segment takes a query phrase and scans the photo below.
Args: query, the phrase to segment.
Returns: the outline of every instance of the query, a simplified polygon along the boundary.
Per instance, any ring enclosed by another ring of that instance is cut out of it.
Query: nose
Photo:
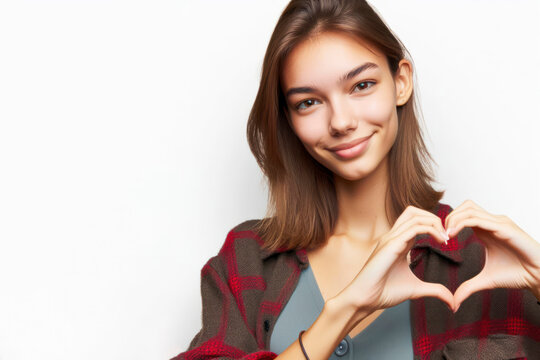
[[[351,131],[355,130],[357,126],[357,122],[354,115],[354,111],[346,101],[342,101],[340,102],[336,101],[334,105],[331,107],[331,111],[329,119],[329,132],[333,135],[344,135]]]

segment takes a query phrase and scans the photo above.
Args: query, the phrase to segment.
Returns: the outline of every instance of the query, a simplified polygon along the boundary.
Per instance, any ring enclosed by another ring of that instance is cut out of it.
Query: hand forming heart
[[[426,210],[409,205],[397,219],[390,230],[376,239],[376,245],[362,268],[351,282],[339,293],[334,297],[338,304],[354,309],[356,322],[376,310],[394,306],[407,299],[417,299],[423,297],[434,297],[440,299],[455,313],[463,301],[472,294],[482,290],[498,288],[530,289],[540,301],[540,245],[506,216],[490,214],[469,199],[447,215],[443,224],[440,217]],[[484,267],[477,275],[460,284],[453,294],[444,284],[424,281],[411,272],[409,253],[418,234],[430,234],[437,242],[441,244],[461,231],[465,227],[471,227],[478,238],[484,245],[486,253]]]
[[[521,289],[526,288],[532,291],[536,298],[540,301],[540,244],[514,223],[511,219],[504,215],[492,215],[471,200],[466,200],[445,218],[445,227],[447,234],[451,237],[457,234],[465,227],[471,227],[486,249],[486,257],[484,267],[477,275],[461,284],[454,293],[455,313],[463,301],[473,293],[483,290],[497,288],[508,288]]]
[[[420,234],[430,234],[438,243],[443,244],[449,238],[446,234],[440,217],[429,211],[409,205],[396,220],[389,231],[375,239],[376,245],[365,262],[362,268],[347,286],[331,300],[345,308],[354,309],[354,320],[350,323],[355,323],[374,311],[394,306],[408,299],[416,299],[424,297],[434,297],[440,299],[452,310],[454,309],[454,301],[452,292],[443,284],[423,281],[411,271],[408,254],[415,242],[416,236]]]

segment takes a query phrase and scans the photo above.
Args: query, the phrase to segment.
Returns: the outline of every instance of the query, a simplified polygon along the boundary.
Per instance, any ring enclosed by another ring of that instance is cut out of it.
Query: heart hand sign
[[[452,237],[465,227],[471,227],[485,246],[486,256],[484,267],[477,275],[461,284],[454,293],[454,312],[456,312],[463,301],[472,294],[482,290],[498,288],[529,289],[540,301],[540,244],[514,223],[511,219],[504,215],[492,215],[471,200],[466,200],[445,218],[445,227],[448,235]]]

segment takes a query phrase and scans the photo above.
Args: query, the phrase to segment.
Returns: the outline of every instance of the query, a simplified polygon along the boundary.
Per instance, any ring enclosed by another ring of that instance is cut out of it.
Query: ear
[[[412,79],[413,71],[412,65],[407,59],[402,59],[399,64],[397,72],[394,81],[395,81],[396,99],[396,105],[399,106],[404,105],[409,99],[411,95],[413,88],[413,77]]]

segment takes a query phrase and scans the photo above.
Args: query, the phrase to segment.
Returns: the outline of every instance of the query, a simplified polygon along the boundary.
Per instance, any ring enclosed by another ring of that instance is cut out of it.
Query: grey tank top
[[[410,301],[407,300],[397,305],[386,309],[370,324],[360,333],[353,338],[347,335],[336,348],[329,359],[335,360],[372,359],[384,360],[407,359],[413,359],[410,313],[409,309]],[[324,301],[310,265],[301,272],[296,288],[277,319],[272,332],[270,342],[270,351],[280,354],[296,340],[300,331],[310,327],[322,311],[324,305]],[[310,350],[306,349],[308,356]]]

